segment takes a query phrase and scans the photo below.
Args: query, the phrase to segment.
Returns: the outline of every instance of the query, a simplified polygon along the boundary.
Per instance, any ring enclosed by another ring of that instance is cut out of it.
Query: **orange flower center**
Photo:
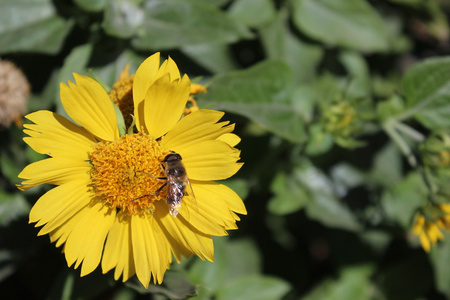
[[[135,214],[143,212],[148,212],[152,213],[155,209],[154,202],[166,199],[167,192],[164,188],[157,192],[165,182],[164,179],[159,179],[156,177],[165,177],[161,164],[162,159],[170,152],[164,150],[158,141],[149,136],[139,132],[138,134],[126,135],[115,141],[107,141],[99,142],[91,154],[91,158],[92,168],[90,174],[92,182],[93,191],[104,203],[112,208],[116,208],[129,214]]]

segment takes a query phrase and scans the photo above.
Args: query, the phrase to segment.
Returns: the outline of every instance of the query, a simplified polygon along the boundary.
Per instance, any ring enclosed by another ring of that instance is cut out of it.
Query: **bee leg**
[[[132,202],[142,198],[150,196],[154,196],[160,193],[163,188],[167,185],[167,182],[166,182],[160,186],[153,194],[149,194],[143,195],[134,199],[130,200],[130,202]]]

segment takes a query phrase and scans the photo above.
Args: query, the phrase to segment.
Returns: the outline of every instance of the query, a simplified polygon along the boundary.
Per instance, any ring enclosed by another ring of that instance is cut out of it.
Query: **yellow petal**
[[[214,194],[218,195],[222,200],[226,202],[226,205],[229,210],[242,215],[246,215],[247,213],[246,208],[241,198],[230,188],[225,185],[221,184],[211,181],[200,181],[202,182],[193,181],[193,183],[199,191],[199,193],[202,193],[204,198],[213,197],[213,193]],[[213,206],[211,203],[208,205]]]
[[[147,288],[149,284],[151,274],[153,277],[153,282],[161,284],[165,271],[169,268],[171,261],[170,249],[166,238],[161,234],[161,230],[151,215],[147,214],[143,216],[135,215],[131,216],[131,234],[133,253],[136,269],[136,274],[140,282]]]
[[[203,193],[196,193],[195,201],[193,195],[184,196],[179,211],[178,218],[183,218],[199,231],[207,235],[222,236],[228,235],[225,229],[226,222],[223,221],[227,213],[229,218],[232,218],[227,206],[218,207],[222,204],[226,205],[226,203],[221,203],[221,199],[218,197],[209,198],[205,199]],[[199,191],[194,183],[192,188],[196,191]],[[223,211],[225,216],[220,215]],[[214,202],[214,207],[210,204]]]
[[[417,215],[413,226],[413,233],[418,236],[419,236],[422,231],[423,231],[423,227],[425,223],[425,219],[423,215]]]
[[[183,146],[186,147],[192,144],[205,140],[213,140],[225,134],[233,131],[235,125],[224,126],[228,124],[228,122],[216,123],[222,118],[224,114],[223,112],[211,110],[199,110],[184,117],[162,138],[161,143],[165,148],[176,152],[178,148]]]
[[[423,249],[427,252],[429,252],[431,247],[430,242],[426,234],[424,232],[418,237],[420,237],[420,241]]]
[[[139,67],[135,74],[133,82],[133,91],[134,111],[134,115],[136,118],[136,126],[140,132],[142,126],[144,126],[144,117],[143,102],[147,93],[148,88],[154,83],[157,78],[158,71],[160,64],[160,52],[154,54],[145,60]]]
[[[24,137],[24,141],[33,149],[37,152],[43,154],[47,154],[53,157],[65,157],[83,160],[87,160],[89,154],[92,150],[92,146],[96,144],[94,136],[83,128],[76,125],[60,115],[49,111],[38,111],[28,115],[25,117],[36,124],[24,124],[25,130],[23,131],[31,137]]]
[[[68,237],[73,230],[84,215],[84,211],[90,208],[86,204],[86,206],[79,211],[78,211],[71,217],[63,222],[60,226],[49,232],[49,235],[51,242],[56,242],[55,246],[58,247],[65,243]],[[41,231],[45,229],[45,225],[44,227]],[[41,232],[38,234],[41,235]]]
[[[199,231],[183,218],[174,217],[170,215],[166,204],[160,201],[154,204],[156,208],[155,213],[155,219],[168,237],[170,243],[171,249],[178,261],[180,261],[180,254],[188,258],[191,253],[199,256],[202,260],[206,259],[212,261],[214,260],[214,251],[213,242],[211,236],[203,233]]]
[[[92,272],[98,265],[100,261],[106,237],[113,223],[116,216],[116,209],[111,209],[101,203],[96,203],[84,211],[84,215],[73,229],[66,241],[64,250],[67,262],[70,267],[76,261],[75,268],[77,268],[83,261],[81,272],[81,276],[84,276]]]
[[[39,199],[31,209],[29,217],[29,222],[32,223],[38,222],[35,226],[40,226],[47,224],[42,230],[42,234],[46,234],[62,224],[70,218],[84,207],[89,204],[91,198],[88,192],[87,182],[82,182],[74,181],[58,186],[50,190],[43,195]]]
[[[117,281],[122,274],[123,276],[122,281],[124,282],[136,273],[134,261],[131,238],[131,218],[126,214],[119,212],[112,227],[111,228],[106,241],[102,262],[102,270],[104,274],[113,268],[115,268],[114,277]]]
[[[159,71],[161,76],[164,74],[169,73],[172,81],[177,80],[181,78],[179,70],[176,64],[172,59],[171,57],[167,57],[169,58],[165,61],[163,63],[161,66]]]
[[[143,125],[144,127],[144,117],[143,102],[150,86],[152,86],[154,82],[168,73],[172,81],[180,79],[180,73],[174,61],[170,58],[167,60],[160,66],[160,53],[158,52],[146,59],[139,67],[134,77],[133,90],[134,114],[136,117],[136,124],[139,131]]]
[[[442,233],[439,229],[437,225],[433,223],[428,227],[427,233],[430,241],[431,241],[432,245],[434,245],[436,244],[438,240],[443,240],[444,238],[443,234]]]
[[[243,163],[236,163],[240,158],[240,151],[231,147],[226,143],[218,140],[210,140],[197,143],[187,147],[180,147],[178,153],[182,156],[188,177],[192,180],[200,180],[204,181],[215,180],[220,180],[228,178],[235,174],[241,167]]]
[[[241,141],[240,137],[235,134],[231,133],[226,133],[217,138],[217,139],[226,143],[232,147],[234,147]]]
[[[67,182],[74,181],[85,180],[89,178],[88,172],[92,166],[87,162],[76,159],[59,157],[50,158],[35,162],[25,167],[18,176],[19,178],[28,179],[22,182],[21,186],[18,187],[22,190],[25,190],[38,185],[46,183],[56,185],[60,185]]]
[[[179,211],[180,215],[183,217],[197,229],[206,234],[217,236],[227,235],[225,229],[237,229],[236,222],[236,215],[231,212],[231,208],[245,214],[246,211],[242,201],[232,190],[225,186],[214,182],[192,181],[192,187],[195,193],[195,202],[192,196],[184,196],[181,208]],[[231,206],[229,202],[233,204]]]
[[[73,74],[76,82],[76,85],[69,81],[69,87],[62,82],[60,86],[61,91],[60,93],[61,101],[67,114],[77,123],[96,136],[102,139],[111,141],[117,139],[119,136],[116,113],[111,100],[106,92],[98,82],[88,77],[77,74]]]
[[[155,138],[160,137],[169,131],[177,122],[180,118],[182,114],[189,95],[190,87],[190,79],[185,75],[180,82],[180,80],[172,81],[169,72],[154,82],[154,83],[148,90],[143,104],[145,124],[145,127],[149,135]]]

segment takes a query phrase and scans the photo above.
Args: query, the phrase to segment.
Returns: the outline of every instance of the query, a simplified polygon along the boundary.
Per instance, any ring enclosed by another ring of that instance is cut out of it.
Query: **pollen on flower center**
[[[155,194],[158,189],[164,184],[164,180],[159,179],[156,177],[164,177],[164,172],[161,166],[161,161],[169,152],[164,150],[159,143],[149,136],[141,133],[138,134],[126,135],[115,141],[106,141],[98,143],[91,155],[91,160],[92,168],[90,174],[94,193],[107,205],[113,208],[117,208],[130,214],[136,214],[144,211],[151,212],[155,210],[154,202],[166,198],[166,189],[162,189],[159,193]]]

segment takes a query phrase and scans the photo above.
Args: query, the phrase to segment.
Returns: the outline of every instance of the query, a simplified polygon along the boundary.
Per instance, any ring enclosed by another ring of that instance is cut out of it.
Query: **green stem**
[[[418,142],[422,142],[425,141],[425,137],[423,134],[409,126],[401,122],[395,121],[393,121],[393,126],[400,131],[401,131],[410,137],[414,140]]]
[[[383,124],[382,126],[385,131],[388,135],[397,145],[401,151],[405,156],[412,167],[417,167],[417,161],[411,149],[407,143],[402,137],[396,130],[396,128],[395,121],[390,120]]]

